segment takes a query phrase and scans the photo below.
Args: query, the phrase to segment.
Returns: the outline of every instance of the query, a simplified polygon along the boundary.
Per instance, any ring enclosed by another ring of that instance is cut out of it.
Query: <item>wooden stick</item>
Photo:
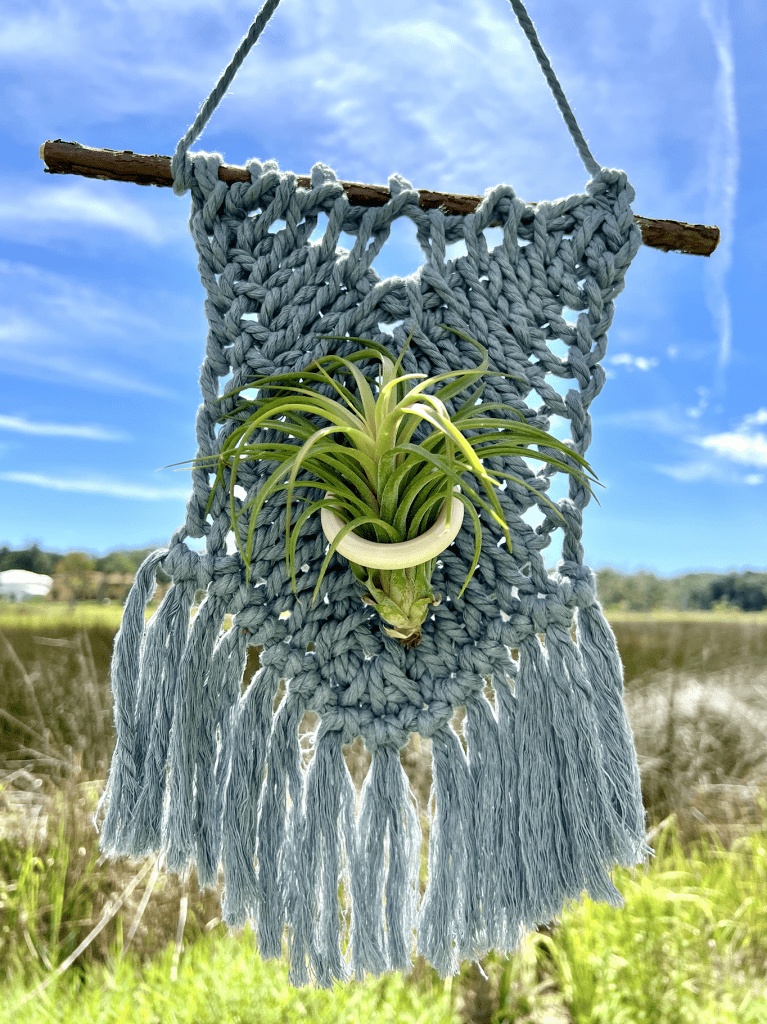
[[[142,155],[127,151],[117,151],[87,147],[75,142],[56,140],[42,143],[39,155],[46,165],[44,172],[54,174],[74,174],[85,177],[132,182],[142,185],[172,187],[171,158],[163,155]],[[719,227],[668,220],[651,219],[636,215],[634,220],[641,227],[643,244],[660,250],[708,256],[714,252],[720,240]],[[484,197],[419,190],[421,209],[443,209],[446,213],[463,214],[473,212]],[[351,205],[382,206],[391,198],[389,189],[382,186],[343,181],[342,184]],[[250,180],[249,172],[243,167],[221,165],[218,172],[219,179],[228,183]],[[298,187],[310,188],[309,176],[297,176]]]

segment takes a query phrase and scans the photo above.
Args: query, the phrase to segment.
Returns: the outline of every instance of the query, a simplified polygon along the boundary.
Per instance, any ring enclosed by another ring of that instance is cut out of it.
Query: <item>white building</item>
[[[0,573],[0,599],[15,600],[26,600],[33,597],[46,597],[50,592],[53,581],[51,576],[22,570],[7,570]]]

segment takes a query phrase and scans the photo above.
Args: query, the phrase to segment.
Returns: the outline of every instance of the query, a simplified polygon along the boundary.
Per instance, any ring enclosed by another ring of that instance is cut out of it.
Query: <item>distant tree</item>
[[[0,546],[0,571],[18,569],[50,575],[60,574],[64,571],[59,568],[65,557],[62,553],[44,551],[36,544],[23,549],[13,549],[7,545]],[[76,554],[82,555],[88,562],[88,571],[93,570],[106,573],[134,574],[145,559],[156,547],[149,547],[137,549],[112,551],[103,556],[94,558],[81,552]],[[159,569],[158,580],[162,582],[168,582],[169,578]]]
[[[665,582],[649,572],[641,571],[635,574],[624,574],[609,568],[598,571],[598,597],[603,606],[616,607],[634,611],[648,611],[661,606],[666,595]]]
[[[687,574],[670,581],[672,592],[671,607],[683,610],[708,610],[712,607],[711,588],[711,581],[717,578],[715,574]]]
[[[627,578],[626,583],[626,597],[629,610],[636,611],[648,611],[660,607],[664,596],[663,582],[650,572],[641,571]]]
[[[70,552],[62,558],[57,567],[58,574],[64,577],[65,582],[72,595],[72,601],[83,600],[86,596],[89,584],[88,575],[94,568],[94,560],[88,555],[82,552]]]
[[[614,607],[627,607],[625,587],[627,577],[618,571],[610,568],[605,568],[597,571],[598,598],[603,606]]]
[[[5,545],[0,549],[0,571],[15,569],[47,575],[52,575],[61,556],[57,554],[41,550],[37,543],[25,549],[13,550]]]
[[[132,550],[116,550],[95,560],[94,566],[98,571],[107,572],[135,573],[146,557],[155,548],[143,548]]]
[[[739,573],[732,572],[713,581],[710,588],[712,602],[725,602],[746,611],[760,611],[767,608],[767,574],[751,572]]]
[[[95,568],[99,571],[107,573],[134,573],[136,569],[135,561],[130,552],[116,551],[95,560]]]

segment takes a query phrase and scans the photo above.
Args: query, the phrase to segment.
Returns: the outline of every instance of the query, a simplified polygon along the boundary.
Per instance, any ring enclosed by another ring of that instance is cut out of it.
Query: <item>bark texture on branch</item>
[[[115,180],[172,188],[171,158],[163,155],[142,155],[131,152],[87,147],[75,142],[56,140],[43,143],[40,148],[40,156],[46,164],[45,171],[52,174],[70,174],[106,180]],[[641,227],[643,244],[652,248],[689,254],[711,256],[720,241],[719,227],[668,220],[652,219],[635,215],[635,221]],[[423,209],[442,208],[446,213],[463,214],[472,212],[482,201],[482,196],[460,195],[421,189],[419,206]],[[343,186],[351,205],[383,206],[391,196],[388,187],[343,181]],[[219,169],[219,179],[228,183],[251,180],[245,167],[222,165]],[[296,176],[299,187],[310,188],[310,177]]]

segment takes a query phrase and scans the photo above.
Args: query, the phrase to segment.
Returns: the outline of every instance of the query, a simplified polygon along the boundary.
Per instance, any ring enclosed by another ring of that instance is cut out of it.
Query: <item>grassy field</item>
[[[66,603],[40,600],[17,603],[0,600],[0,629],[23,627],[29,629],[55,628],[63,627],[81,629],[100,627],[116,631],[119,627],[123,607],[115,602],[105,605],[94,602],[80,602],[73,606]],[[605,607],[605,613],[611,624],[682,623],[741,623],[757,626],[767,626],[767,612],[742,612],[736,609],[719,609],[712,611],[682,611],[659,609],[647,612],[633,612],[618,608]],[[150,604],[147,611],[147,618],[154,612],[156,605]]]
[[[116,632],[119,627],[122,613],[122,606],[114,602],[106,605],[94,602],[82,602],[71,605],[63,602],[41,601],[16,602],[0,601],[0,629],[24,628],[37,631],[51,628],[84,629],[103,628]],[[152,613],[156,606],[150,605],[148,615]]]
[[[614,880],[627,902],[620,912],[588,900],[568,910],[556,925],[531,935],[520,953],[508,960],[490,954],[482,959],[483,977],[476,965],[464,965],[459,976],[445,984],[419,959],[411,977],[387,976],[326,992],[288,987],[285,964],[260,961],[250,931],[231,938],[220,921],[219,896],[154,870],[152,862],[101,861],[91,817],[114,743],[108,667],[120,609],[114,606],[62,607],[44,605],[0,606],[0,981],[0,1024],[151,1022],[240,1024],[310,1017],[322,1021],[546,1022],[550,1024],[684,1024],[688,1022],[767,1023],[767,902],[758,895],[767,891],[767,621],[763,614],[686,613],[670,616],[609,612],[625,668],[627,709],[635,735],[654,857],[646,870],[615,869]],[[422,810],[426,808],[431,780],[429,743],[413,737],[402,758]],[[364,776],[369,758],[358,740],[346,753],[356,783]]]

